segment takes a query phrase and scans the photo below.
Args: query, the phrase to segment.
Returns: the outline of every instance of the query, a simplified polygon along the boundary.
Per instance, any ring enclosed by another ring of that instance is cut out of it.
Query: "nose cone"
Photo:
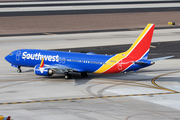
[[[8,54],[5,58],[5,60],[9,62],[9,56]]]
[[[10,63],[12,62],[12,53],[8,55],[5,57],[5,60]]]

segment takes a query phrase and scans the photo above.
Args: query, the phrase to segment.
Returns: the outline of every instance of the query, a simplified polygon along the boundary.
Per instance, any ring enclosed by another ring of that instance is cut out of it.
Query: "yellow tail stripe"
[[[125,57],[124,55],[125,53],[120,54],[122,55],[117,54],[109,59],[110,60],[107,60],[105,64],[96,71],[93,73],[102,73],[114,66],[116,64]]]
[[[152,25],[153,24],[148,24],[141,34],[139,36],[137,39],[130,48],[127,52],[129,54],[136,46],[141,40],[144,36],[149,30]]]
[[[116,54],[116,55],[112,57],[108,60],[107,60],[105,64],[100,67],[99,69],[94,72],[95,73],[102,73],[106,71],[115,65],[120,61],[126,57],[128,56],[128,55],[136,46],[141,40],[144,36],[149,30],[152,25],[153,24],[148,24],[141,34],[139,36],[137,39],[130,48],[130,49],[125,52]]]

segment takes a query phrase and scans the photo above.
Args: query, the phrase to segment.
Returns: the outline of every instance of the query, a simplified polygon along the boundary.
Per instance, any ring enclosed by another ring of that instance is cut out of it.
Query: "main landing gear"
[[[22,66],[18,66],[17,72],[20,73],[22,72],[21,67]]]
[[[65,79],[71,79],[72,77],[72,75],[67,72],[65,74]],[[82,72],[81,75],[81,77],[87,77],[88,76],[87,72]]]
[[[82,72],[81,75],[81,77],[87,77],[88,76],[87,72]]]
[[[65,79],[71,79],[72,77],[72,75],[67,72],[66,74],[65,72]]]

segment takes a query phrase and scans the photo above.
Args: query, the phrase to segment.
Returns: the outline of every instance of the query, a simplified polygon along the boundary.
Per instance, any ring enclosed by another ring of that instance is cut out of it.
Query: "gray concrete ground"
[[[51,78],[34,75],[33,68],[22,68],[23,72],[21,74],[16,73],[16,69],[10,66],[11,65],[4,60],[5,55],[16,49],[25,48],[39,48],[44,49],[61,48],[67,48],[85,46],[95,46],[111,44],[126,44],[133,43],[138,35],[141,31],[130,31],[125,32],[118,32],[83,34],[61,35],[54,35],[18,37],[4,37],[0,38],[0,50],[4,52],[0,52],[0,62],[1,66],[0,73],[0,103],[29,101],[40,100],[46,100],[89,97],[98,96],[142,94],[157,93],[166,93],[171,91],[156,87],[150,81],[155,77],[159,75],[175,71],[179,71],[180,65],[179,59],[172,59],[156,62],[156,64],[150,67],[141,70],[137,72],[133,72],[124,74],[123,73],[110,75],[104,75],[92,74],[87,78],[82,78],[77,74],[73,75],[73,79],[69,80],[65,80],[62,74],[57,74]],[[104,119],[124,120],[159,119],[157,120],[165,119],[169,120],[180,119],[179,112],[180,114],[180,94],[164,94],[162,95],[154,95],[111,98],[75,100],[51,102],[29,103],[5,105],[0,105],[0,114],[5,115],[11,115],[13,119],[39,120],[40,119],[46,120],[51,119],[55,120],[60,119],[68,120],[77,119],[99,120]],[[173,73],[159,78],[155,81],[159,85],[179,92],[179,82],[180,78],[179,73]],[[174,34],[180,30],[172,29],[174,30],[156,30],[153,38],[153,42],[161,41],[176,40],[180,37],[179,34]]]

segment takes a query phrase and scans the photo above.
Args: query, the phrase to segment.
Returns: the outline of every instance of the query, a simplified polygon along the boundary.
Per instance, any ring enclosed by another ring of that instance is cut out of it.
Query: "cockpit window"
[[[11,56],[14,54],[12,53],[8,54]]]

